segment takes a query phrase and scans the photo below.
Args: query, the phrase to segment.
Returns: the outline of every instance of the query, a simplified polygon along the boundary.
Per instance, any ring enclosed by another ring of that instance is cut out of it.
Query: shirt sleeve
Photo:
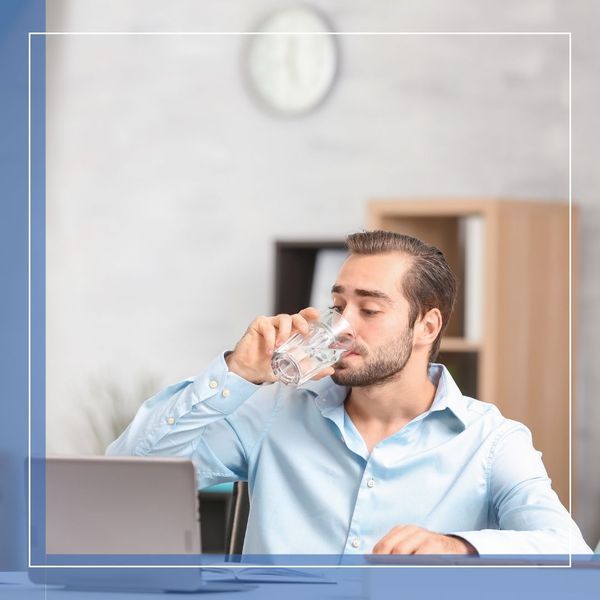
[[[249,382],[229,371],[223,355],[219,355],[204,373],[195,378],[185,380],[169,387],[146,401],[140,408],[130,425],[106,450],[107,455],[170,456],[191,458],[195,464],[199,489],[214,484],[247,478],[249,453],[257,440],[262,436],[274,406],[268,399],[260,405],[259,416],[249,425],[242,426],[239,419],[234,418],[236,411],[250,398],[264,388]]]
[[[482,555],[511,554],[515,555],[526,554],[588,554],[592,552],[584,540],[579,529],[553,490],[539,452],[533,447],[530,431],[523,425],[512,422],[511,430],[501,434],[491,449],[488,476],[488,488],[491,516],[490,522],[497,523],[498,529],[451,533],[466,540]]]

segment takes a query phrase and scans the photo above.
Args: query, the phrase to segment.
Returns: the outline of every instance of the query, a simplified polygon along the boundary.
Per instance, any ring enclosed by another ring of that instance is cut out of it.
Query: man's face
[[[334,366],[335,372],[332,378],[337,384],[355,387],[367,386],[385,382],[401,371],[412,354],[413,346],[413,330],[409,326],[409,305],[401,291],[401,283],[411,260],[398,252],[378,255],[351,255],[342,267],[332,291],[333,306],[352,324],[356,335],[356,347],[354,352],[347,354]]]

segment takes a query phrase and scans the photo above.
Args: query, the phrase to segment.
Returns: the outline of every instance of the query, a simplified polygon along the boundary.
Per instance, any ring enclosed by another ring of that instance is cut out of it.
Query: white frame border
[[[31,42],[32,36],[107,36],[143,36],[147,35],[170,36],[178,35],[195,36],[313,35],[356,36],[432,36],[436,35],[455,36],[507,35],[514,36],[568,36],[568,158],[569,244],[569,298],[568,302],[569,322],[569,357],[568,362],[569,378],[569,514],[572,520],[572,35],[572,31],[540,32],[338,32],[334,31],[326,32],[163,32],[50,32],[29,31],[28,36],[28,540],[28,568],[192,568],[196,569],[209,568],[283,568],[312,568],[327,569],[352,568],[356,569],[369,568],[509,568],[539,568],[562,569],[572,567],[572,525],[569,530],[569,563],[564,565],[388,565],[253,565],[242,563],[233,563],[208,565],[40,565],[31,563]]]

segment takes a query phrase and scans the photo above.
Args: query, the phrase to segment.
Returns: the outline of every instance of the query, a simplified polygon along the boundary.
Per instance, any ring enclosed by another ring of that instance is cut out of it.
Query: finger
[[[391,530],[382,538],[377,542],[373,548],[372,553],[375,554],[389,554],[394,546],[397,540],[399,534],[406,526],[400,525],[395,527]]]
[[[410,543],[405,546],[405,542],[414,536],[422,532],[425,533],[428,531],[413,525],[400,525],[395,527],[379,541],[373,549],[373,554],[409,553],[407,549],[413,548]]]
[[[296,314],[291,316],[292,320],[293,328],[295,329],[304,335],[307,335],[309,331],[309,324],[306,318],[300,314]]]
[[[276,333],[277,333],[276,329],[269,319],[265,317],[260,317],[254,321],[254,329],[262,336],[264,345],[264,350],[267,355],[271,355],[273,352],[275,344]]]
[[[330,367],[326,369],[318,373],[314,376],[311,378],[314,380],[319,380],[328,376],[334,375],[334,369]]]
[[[275,347],[277,347],[286,341],[290,336],[292,328],[293,321],[291,316],[286,314],[281,314],[276,316],[274,320],[277,330],[277,334],[275,342]]]
[[[462,538],[456,538],[449,536],[432,532],[428,532],[429,534],[414,553],[419,554],[460,554],[465,552],[471,553],[462,540]]]
[[[427,539],[427,532],[420,530],[417,531],[409,532],[405,537],[401,538],[391,550],[391,554],[413,554],[418,553],[419,549],[424,545]]]
[[[320,313],[320,312],[317,308],[313,307],[308,307],[299,311],[299,314],[303,317],[308,321],[315,320],[319,319]]]
[[[422,541],[418,548],[415,549],[413,553],[416,554],[438,554],[442,553],[439,546],[438,546],[429,539],[427,539]]]
[[[264,379],[264,383],[273,383],[277,381],[278,381],[278,379],[275,375],[271,368],[267,370],[270,372],[263,374]]]

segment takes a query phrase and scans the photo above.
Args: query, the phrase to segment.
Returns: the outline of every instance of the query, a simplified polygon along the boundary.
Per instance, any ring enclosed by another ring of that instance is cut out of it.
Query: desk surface
[[[600,585],[600,561],[582,561],[580,566],[572,568],[500,568],[492,566],[480,569],[427,567],[413,568],[376,567],[372,568],[342,568],[321,570],[338,582],[334,585],[327,583],[300,584],[294,583],[281,583],[259,584],[254,588],[246,591],[205,594],[201,593],[186,593],[185,598],[266,600],[373,599],[408,599],[412,597],[439,597],[445,600],[481,598],[482,591],[487,600],[528,599],[539,596],[547,600],[562,600],[566,597],[580,598],[596,598]],[[0,581],[10,581],[10,583],[0,583],[0,600],[120,600],[125,598],[134,600],[157,599],[157,593],[89,591],[74,590],[30,584],[25,573],[9,574],[8,579],[0,574]],[[182,595],[171,595],[173,599]]]

